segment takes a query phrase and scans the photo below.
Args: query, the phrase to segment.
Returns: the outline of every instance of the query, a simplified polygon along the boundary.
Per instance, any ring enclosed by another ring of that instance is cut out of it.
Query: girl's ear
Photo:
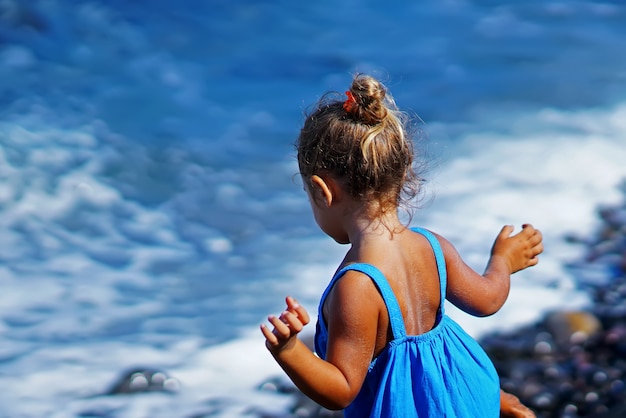
[[[327,207],[330,207],[336,197],[336,193],[335,186],[334,182],[329,177],[323,178],[317,175],[313,175],[310,180],[312,191],[313,196],[316,198],[321,198],[321,199]]]

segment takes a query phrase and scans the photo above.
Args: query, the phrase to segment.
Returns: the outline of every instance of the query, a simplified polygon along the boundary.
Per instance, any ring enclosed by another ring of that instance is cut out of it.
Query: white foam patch
[[[278,414],[286,408],[291,401],[290,397],[258,389],[268,376],[276,376],[282,373],[265,348],[260,333],[209,348],[202,348],[200,340],[188,339],[170,345],[163,349],[157,349],[143,345],[109,342],[70,347],[59,350],[52,347],[39,349],[32,353],[27,360],[14,362],[11,371],[16,375],[0,379],[0,388],[8,389],[12,397],[3,412],[17,416],[24,413],[55,417],[69,417],[87,411],[116,411],[127,416],[186,416],[201,412],[218,417],[242,416],[256,410]],[[175,395],[157,393],[110,397],[100,396],[118,380],[119,370],[134,368],[140,365],[164,368],[170,377],[178,383],[179,390]],[[1,393],[0,400],[8,401],[7,393]],[[51,403],[47,397],[57,399]],[[115,364],[115,370],[111,370],[111,364]]]

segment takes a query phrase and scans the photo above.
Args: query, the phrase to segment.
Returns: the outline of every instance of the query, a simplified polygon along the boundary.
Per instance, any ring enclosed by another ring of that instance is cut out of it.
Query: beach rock
[[[116,382],[111,387],[106,393],[106,395],[133,394],[151,392],[161,392],[174,393],[179,390],[180,384],[178,380],[169,376],[164,372],[158,369],[142,368],[136,368],[124,372]]]
[[[590,418],[625,418],[626,416],[626,405],[622,405],[624,406],[617,407],[609,411],[602,413],[591,415]]]
[[[566,346],[570,343],[580,343],[584,342],[602,330],[602,323],[592,312],[580,311],[555,311],[547,314],[544,320],[545,326],[548,332],[553,336],[556,343],[561,346]]]
[[[626,345],[623,338],[626,333],[626,322],[606,329],[599,326],[600,319],[591,314],[585,316],[579,313],[575,316],[551,314],[550,321],[519,329],[506,334],[500,333],[481,339],[481,343],[494,362],[504,390],[518,396],[522,403],[533,409],[538,417],[585,417],[611,413],[626,403]],[[562,330],[572,324],[584,324],[578,331]],[[521,345],[511,344],[511,340],[525,343]],[[584,336],[576,334],[584,331]]]
[[[309,418],[336,417],[343,417],[343,411],[332,411],[322,407],[310,399],[299,391],[292,382],[281,376],[271,378],[265,381],[259,386],[259,390],[270,391],[285,395],[291,395],[294,399],[287,415],[274,415],[266,413],[259,415],[259,418],[276,418],[305,417]]]

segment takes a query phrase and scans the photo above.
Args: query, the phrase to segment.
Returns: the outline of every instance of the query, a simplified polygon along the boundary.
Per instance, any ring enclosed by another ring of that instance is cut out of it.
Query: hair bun
[[[408,115],[398,109],[391,95],[383,84],[371,76],[356,74],[344,100],[338,99],[335,92],[325,95],[320,99],[312,112],[308,114],[297,141],[298,165],[302,178],[312,186],[311,180],[314,175],[328,174],[339,180],[349,196],[379,211],[376,216],[403,203],[409,203],[420,191],[420,179],[414,169],[414,151],[410,136]]]
[[[361,74],[357,74],[354,78],[349,91],[354,98],[355,103],[351,107],[351,113],[360,121],[369,125],[376,125],[382,122],[386,117],[388,113],[388,109],[386,105],[388,97],[388,93],[384,85],[374,78],[370,76]]]

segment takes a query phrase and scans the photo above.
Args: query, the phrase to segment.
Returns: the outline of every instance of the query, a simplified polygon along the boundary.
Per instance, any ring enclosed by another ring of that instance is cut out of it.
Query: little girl
[[[403,113],[399,112],[384,85],[370,76],[356,75],[344,101],[332,101],[326,96],[306,119],[297,142],[299,168],[316,222],[325,233],[341,244],[350,244],[350,248],[322,297],[319,307],[314,353],[296,336],[309,321],[309,314],[291,297],[286,298],[286,309],[281,315],[268,317],[273,329],[261,324],[267,348],[300,390],[319,404],[329,409],[345,409],[346,417],[497,417],[502,415],[533,416],[514,396],[500,392],[498,377],[493,364],[478,344],[444,313],[444,298],[474,316],[488,316],[498,311],[507,299],[511,274],[536,264],[543,249],[541,232],[527,224],[514,236],[512,226],[504,226],[496,238],[485,273],[480,275],[465,264],[456,250],[446,239],[425,229],[406,227],[399,219],[398,208],[418,193],[420,180],[414,170],[413,151]]]

